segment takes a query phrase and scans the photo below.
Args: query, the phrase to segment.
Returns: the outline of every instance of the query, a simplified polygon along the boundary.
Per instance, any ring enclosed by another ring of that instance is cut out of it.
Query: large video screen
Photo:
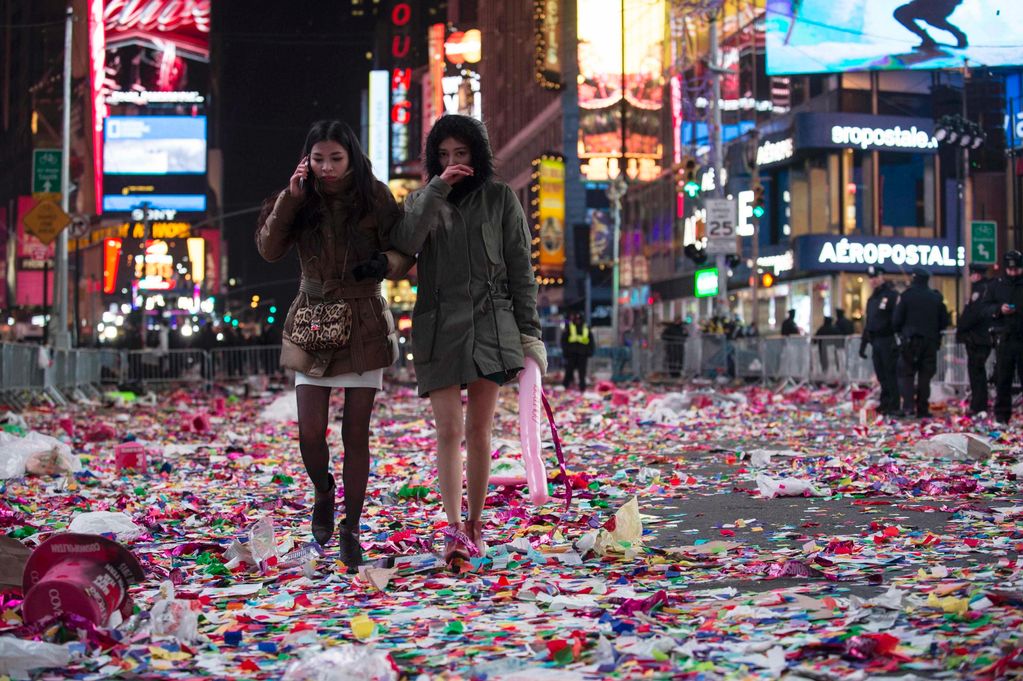
[[[171,174],[202,174],[206,172],[206,116],[111,116],[105,119],[104,174],[164,175]]]
[[[1023,2],[1018,0],[829,0],[767,0],[766,34],[768,75],[876,70],[934,69],[961,68],[965,63],[972,67],[1023,65],[1023,41],[1020,37],[1020,28],[1023,24]]]

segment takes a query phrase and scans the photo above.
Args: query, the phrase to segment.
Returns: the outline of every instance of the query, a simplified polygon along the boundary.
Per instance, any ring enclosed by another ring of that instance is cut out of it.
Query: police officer
[[[971,297],[960,313],[956,333],[956,340],[965,346],[968,360],[967,365],[970,389],[969,415],[975,416],[988,410],[988,378],[986,365],[993,343],[990,331],[991,317],[986,311],[985,302],[988,288],[992,281],[986,277],[987,265],[973,263],[969,267],[969,276],[971,284]]]
[[[899,398],[896,368],[897,348],[892,320],[898,298],[897,294],[890,282],[885,281],[883,268],[869,265],[867,274],[874,290],[867,303],[866,317],[859,352],[861,358],[866,358],[866,345],[870,344],[872,351],[872,359],[875,373],[881,388],[880,402],[878,411],[883,414],[894,415],[899,411]]]
[[[929,287],[929,274],[924,268],[914,268],[912,283],[900,296],[893,318],[893,326],[901,341],[899,356],[899,373],[903,413],[908,416],[914,413],[919,418],[930,417],[929,405],[930,383],[937,370],[937,354],[941,340],[941,332],[949,325],[949,313],[939,292]]]
[[[1018,374],[1023,375],[1023,254],[1013,249],[1002,256],[1006,274],[988,285],[985,309],[993,319],[992,333],[997,337],[995,378],[996,392],[994,411],[996,421],[1008,423],[1011,416],[1013,379]]]
[[[580,390],[585,392],[587,384],[587,366],[588,360],[594,353],[594,346],[589,327],[585,322],[581,313],[575,311],[569,316],[562,334],[562,345],[565,362],[565,372],[563,384],[566,390],[573,384],[573,375],[578,376],[578,385]]]

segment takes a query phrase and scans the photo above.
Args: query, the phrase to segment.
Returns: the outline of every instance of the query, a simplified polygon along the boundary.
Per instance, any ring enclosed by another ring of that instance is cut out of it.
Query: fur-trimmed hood
[[[482,122],[467,116],[455,114],[446,114],[436,121],[427,138],[424,153],[424,158],[428,179],[441,175],[443,171],[439,158],[439,146],[445,139],[454,138],[469,146],[472,166],[475,174],[458,182],[447,198],[455,203],[491,179],[494,174],[494,164],[493,155],[487,132]]]

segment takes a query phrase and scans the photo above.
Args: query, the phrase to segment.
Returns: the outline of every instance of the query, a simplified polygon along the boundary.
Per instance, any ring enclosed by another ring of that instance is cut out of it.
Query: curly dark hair
[[[471,162],[474,172],[472,176],[464,178],[454,186],[448,198],[456,203],[463,197],[482,185],[494,175],[494,160],[487,132],[483,123],[471,117],[457,114],[446,114],[436,121],[427,137],[423,156],[428,179],[441,175],[444,169],[439,160],[439,148],[441,143],[449,138],[453,138],[469,146]]]

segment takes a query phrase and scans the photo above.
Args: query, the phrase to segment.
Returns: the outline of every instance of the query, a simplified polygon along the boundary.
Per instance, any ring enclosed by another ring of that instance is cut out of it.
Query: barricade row
[[[725,377],[750,380],[806,382],[845,385],[868,383],[875,380],[870,345],[865,348],[866,358],[859,356],[860,336],[802,337],[746,337],[730,339],[722,335],[702,334],[689,337],[683,342],[656,342],[644,348],[632,348],[631,352],[638,357],[631,364],[640,368],[637,378],[656,381]],[[945,332],[938,356],[936,379],[951,388],[964,388],[968,386],[966,347],[954,341],[954,331]],[[993,352],[988,360],[988,374],[994,370],[994,356]]]
[[[0,398],[7,405],[20,409],[39,396],[56,403],[87,397],[97,397],[102,386],[124,385],[142,390],[184,385],[205,390],[217,385],[254,379],[286,381],[288,377],[279,366],[280,346],[233,347],[212,349],[136,350],[87,349],[43,350],[37,345],[0,342]],[[859,356],[860,339],[856,336],[814,337],[749,337],[730,339],[721,335],[699,334],[687,338],[682,342],[656,342],[646,346],[599,348],[589,362],[589,372],[593,380],[609,379],[615,381],[641,380],[670,382],[694,378],[734,378],[749,381],[811,383],[846,385],[870,383],[874,378],[869,346],[866,359]],[[958,390],[968,386],[966,348],[954,342],[954,332],[947,332],[939,351],[936,381]],[[557,348],[551,348],[550,374],[558,373],[563,365]],[[994,364],[993,352],[988,361],[989,374]]]

